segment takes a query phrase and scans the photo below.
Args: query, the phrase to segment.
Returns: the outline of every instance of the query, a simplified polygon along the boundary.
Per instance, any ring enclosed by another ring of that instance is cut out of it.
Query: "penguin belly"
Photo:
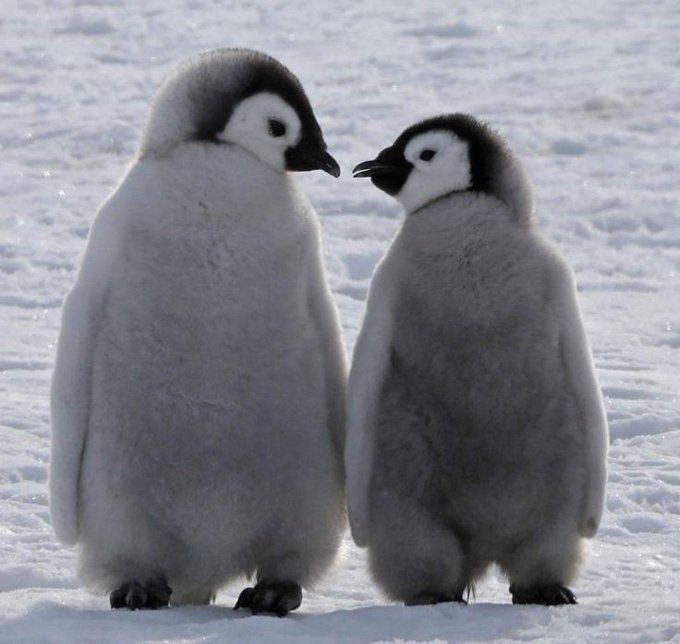
[[[257,549],[276,532],[289,532],[293,541],[318,530],[318,522],[330,533],[339,521],[341,502],[339,475],[328,435],[320,347],[310,321],[302,290],[302,252],[291,252],[301,240],[292,238],[258,258],[239,251],[239,237],[220,245],[213,238],[185,235],[180,245],[156,238],[145,241],[143,233],[129,249],[112,280],[94,359],[88,439],[83,458],[81,523],[84,547],[97,552],[95,558],[128,559],[166,572],[172,588],[201,579],[217,581],[252,571],[257,564]]]
[[[476,553],[479,559],[493,561],[536,532],[564,523],[575,526],[585,472],[585,456],[576,405],[567,394],[563,373],[548,347],[557,344],[541,330],[541,322],[517,325],[511,338],[504,333],[463,324],[459,331],[449,331],[435,350],[430,342],[441,331],[410,314],[395,325],[400,331],[392,347],[389,371],[383,389],[378,424],[373,503],[378,503],[380,492],[417,497],[418,504],[426,508],[430,515],[451,528],[468,551]],[[504,339],[494,346],[494,337]]]

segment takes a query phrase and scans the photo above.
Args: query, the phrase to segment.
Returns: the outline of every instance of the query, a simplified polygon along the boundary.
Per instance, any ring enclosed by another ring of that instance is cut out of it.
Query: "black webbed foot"
[[[126,583],[111,592],[110,597],[110,605],[112,609],[129,608],[130,610],[151,609],[156,609],[168,606],[172,591],[164,578],[159,578],[151,581],[144,585],[134,580]]]
[[[436,604],[450,602],[457,602],[466,605],[467,601],[463,598],[462,594],[458,595],[447,593],[423,593],[404,602],[406,606],[434,605]]]
[[[558,584],[520,588],[513,584],[510,588],[513,604],[535,604],[549,606],[568,605],[577,604],[576,598],[572,591],[566,587]]]
[[[233,609],[249,608],[253,615],[261,613],[272,613],[282,618],[300,606],[302,599],[302,591],[300,586],[293,582],[260,582],[253,588],[245,588],[241,593]]]
[[[253,600],[255,593],[255,588],[251,587],[246,587],[240,594],[235,605],[234,604],[233,610],[237,610],[241,608],[252,608]]]

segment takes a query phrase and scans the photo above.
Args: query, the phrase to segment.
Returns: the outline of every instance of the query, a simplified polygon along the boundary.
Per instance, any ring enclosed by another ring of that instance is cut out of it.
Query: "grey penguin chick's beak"
[[[353,168],[353,178],[369,178],[376,175],[383,174],[392,174],[401,170],[396,166],[386,164],[376,159],[362,162]]]
[[[383,150],[373,159],[358,164],[353,170],[353,178],[370,178],[375,186],[391,195],[398,193],[403,186],[413,166],[410,162],[405,160],[398,147],[392,146]]]

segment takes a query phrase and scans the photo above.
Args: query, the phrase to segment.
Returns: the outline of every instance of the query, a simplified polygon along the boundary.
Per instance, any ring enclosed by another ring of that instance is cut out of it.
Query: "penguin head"
[[[413,213],[436,199],[452,193],[488,193],[505,202],[517,211],[519,217],[530,216],[532,205],[531,189],[519,163],[496,132],[470,115],[457,113],[430,118],[406,129],[391,146],[382,150],[375,159],[358,164],[353,170],[354,178],[370,177],[374,185],[399,201],[408,213]]]
[[[142,152],[164,153],[176,146],[189,142],[201,142],[211,145],[236,145],[246,150],[269,166],[279,171],[305,171],[321,169],[336,177],[340,174],[339,165],[329,153],[320,127],[300,81],[281,63],[262,53],[245,49],[220,49],[203,54],[185,63],[160,89],[151,110],[142,143]]]

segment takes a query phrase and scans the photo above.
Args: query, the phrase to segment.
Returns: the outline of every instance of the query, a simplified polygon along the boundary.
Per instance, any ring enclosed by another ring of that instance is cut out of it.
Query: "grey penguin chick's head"
[[[391,146],[382,150],[375,159],[358,164],[353,171],[355,178],[370,177],[374,185],[399,201],[408,214],[414,212],[438,198],[457,192],[483,193],[491,195],[506,203],[514,212],[518,221],[529,221],[533,208],[532,189],[521,165],[497,132],[471,115],[456,113],[434,117],[415,124],[406,129]]]
[[[283,65],[268,55],[248,49],[219,49],[202,54],[185,62],[162,86],[154,99],[142,140],[141,154],[166,154],[179,145],[198,142],[214,145],[238,145],[277,171],[307,171],[321,169],[337,178],[340,173],[339,165],[329,153],[321,130],[305,92],[298,78]]]

